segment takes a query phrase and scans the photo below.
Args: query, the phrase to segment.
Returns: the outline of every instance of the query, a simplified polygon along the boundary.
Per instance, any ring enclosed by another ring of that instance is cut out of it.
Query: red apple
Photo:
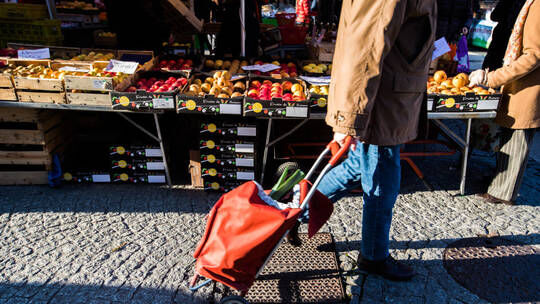
[[[125,91],[130,92],[134,92],[138,89],[134,86],[131,86]]]
[[[255,89],[251,89],[250,91],[249,89],[248,95],[249,97],[254,98],[258,97],[259,95],[259,91]]]
[[[264,84],[270,85],[271,86],[272,85],[272,81],[268,80],[264,80],[263,83]]]
[[[251,82],[251,87],[258,88],[262,87],[261,86],[261,85],[260,81],[256,80],[255,80]]]
[[[192,66],[193,65],[193,61],[190,59],[186,59],[184,62],[184,64],[189,65],[187,66]]]
[[[178,66],[179,65],[182,65],[184,63],[184,59],[183,58],[179,58],[177,61]]]

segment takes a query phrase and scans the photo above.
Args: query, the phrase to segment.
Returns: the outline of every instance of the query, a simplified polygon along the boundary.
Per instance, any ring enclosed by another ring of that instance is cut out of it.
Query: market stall
[[[195,134],[197,145],[188,146],[190,158],[189,172],[193,185],[209,190],[228,191],[244,181],[256,179],[262,182],[270,182],[268,164],[274,160],[272,149],[310,121],[322,121],[325,116],[332,64],[333,48],[337,30],[337,15],[327,16],[308,13],[300,21],[298,12],[290,12],[292,6],[262,6],[262,22],[281,32],[281,38],[276,47],[257,57],[245,57],[246,26],[239,27],[242,40],[241,54],[215,55],[212,48],[206,50],[197,35],[190,35],[190,41],[167,42],[156,51],[69,47],[49,44],[10,42],[0,61],[0,108],[38,109],[71,113],[82,111],[116,113],[145,134],[157,144],[159,163],[154,159],[125,160],[110,156],[111,166],[108,179],[101,176],[96,179],[102,181],[166,182],[172,184],[168,161],[174,161],[178,154],[167,153],[167,144],[162,133],[173,133],[177,130],[162,129],[158,117],[165,114],[179,121],[192,121],[194,126],[186,134]],[[403,160],[408,162],[423,181],[425,177],[411,159],[416,156],[441,156],[454,154],[453,146],[462,152],[460,192],[464,195],[472,119],[493,118],[501,95],[480,87],[469,87],[467,73],[461,73],[437,71],[427,83],[428,93],[425,106],[430,120],[451,140],[438,154],[404,154]],[[174,27],[175,32],[184,31],[197,34],[207,28],[196,16],[192,6],[181,1],[167,1],[169,19],[173,15],[189,25]],[[137,166],[138,161],[163,173],[164,179],[157,178],[155,172],[140,179],[131,179],[144,172],[124,173],[118,166]],[[464,119],[467,123],[465,137],[460,137],[444,124],[445,119]],[[149,131],[134,120],[131,112],[152,115],[156,133]],[[295,120],[299,123],[287,132],[274,134],[275,125],[284,120]],[[14,165],[13,157],[2,157],[0,164]],[[245,24],[245,3],[241,1],[241,24]],[[72,177],[78,173],[65,171],[61,160],[58,169]],[[11,184],[28,183],[28,180],[10,180]],[[171,137],[173,141],[188,141],[192,139]],[[48,151],[51,162],[55,155],[54,151]],[[13,145],[9,140],[4,140],[1,145]],[[415,144],[438,143],[422,141]]]

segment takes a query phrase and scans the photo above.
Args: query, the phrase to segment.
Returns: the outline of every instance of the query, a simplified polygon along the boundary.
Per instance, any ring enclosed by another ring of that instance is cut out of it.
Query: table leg
[[[467,119],[467,125],[465,139],[465,144],[463,149],[462,166],[461,182],[460,187],[460,193],[461,195],[465,195],[465,189],[467,170],[469,152],[470,138],[471,129],[472,123],[472,119]]]
[[[260,184],[262,185],[264,181],[266,166],[268,154],[268,149],[270,148],[269,144],[271,135],[272,121],[272,117],[268,119],[267,131],[263,155]]]
[[[158,116],[155,112],[153,115],[158,137],[163,160],[165,170],[167,181],[168,186],[170,187],[172,186],[172,182],[170,177],[170,173],[168,165],[166,156],[163,142],[159,123]]]

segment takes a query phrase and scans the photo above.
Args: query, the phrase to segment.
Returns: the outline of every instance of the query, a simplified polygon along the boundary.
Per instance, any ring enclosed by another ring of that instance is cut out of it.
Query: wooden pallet
[[[0,113],[0,185],[27,184],[47,184],[47,172],[52,166],[52,154],[60,154],[65,150],[70,138],[69,130],[66,126],[66,122],[63,114],[55,111],[43,111],[32,109],[17,109],[5,108]]]

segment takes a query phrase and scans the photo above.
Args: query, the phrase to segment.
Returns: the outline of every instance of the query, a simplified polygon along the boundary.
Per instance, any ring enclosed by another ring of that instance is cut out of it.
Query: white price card
[[[315,77],[304,76],[300,76],[300,78],[309,83],[315,85],[329,85],[331,80],[331,77],[329,76]]]
[[[18,50],[18,58],[21,59],[49,59],[50,57],[50,52],[49,48],[42,48],[40,49],[30,49]]]
[[[440,39],[435,41],[434,44],[434,52],[433,50],[432,60],[434,60],[439,57],[451,51],[450,47],[448,43],[444,37]]]
[[[72,66],[66,66],[59,68],[59,71],[78,72],[82,72],[86,73],[89,72],[89,69],[85,69]]]
[[[138,62],[126,61],[122,61],[111,59],[109,63],[105,69],[105,71],[112,72],[130,74],[134,74],[137,69],[138,65]]]
[[[280,68],[280,66],[272,64],[266,64],[262,65],[259,65],[245,66],[241,68],[245,71],[259,71],[264,73],[265,72],[269,72]]]
[[[154,98],[153,100],[154,108],[157,109],[174,109],[174,101],[172,97],[170,98]]]

